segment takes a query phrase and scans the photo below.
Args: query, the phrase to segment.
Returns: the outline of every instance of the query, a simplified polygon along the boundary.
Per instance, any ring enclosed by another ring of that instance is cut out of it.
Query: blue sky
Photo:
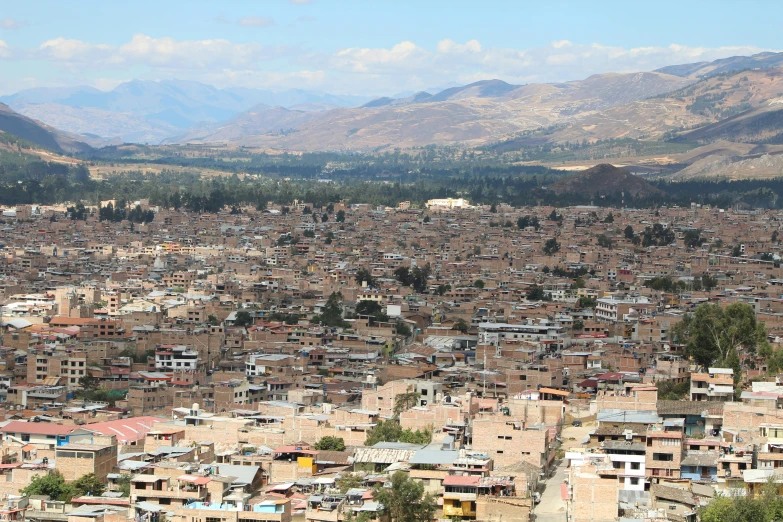
[[[661,66],[783,48],[778,25],[783,16],[783,2],[769,1],[720,2],[673,2],[459,1],[302,0],[212,1],[201,0],[113,1],[29,1],[4,4],[0,14],[0,93],[10,93],[27,87],[87,85],[108,89],[127,79],[194,79],[222,87],[239,86],[280,90],[292,87],[323,90],[335,93],[378,95],[497,78],[516,83],[580,79],[594,73],[650,70]]]

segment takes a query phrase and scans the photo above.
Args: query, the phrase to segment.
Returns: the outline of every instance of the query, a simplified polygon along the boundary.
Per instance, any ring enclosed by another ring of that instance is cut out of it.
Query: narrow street
[[[561,487],[566,477],[566,462],[564,460],[559,463],[553,476],[544,482],[544,490],[539,504],[534,507],[535,522],[566,522],[566,502],[562,500],[561,491]]]

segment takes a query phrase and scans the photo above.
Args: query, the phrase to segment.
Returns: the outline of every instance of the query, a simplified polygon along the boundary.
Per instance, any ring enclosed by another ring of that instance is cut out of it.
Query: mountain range
[[[341,96],[320,92],[296,89],[279,92],[239,87],[220,89],[199,82],[178,80],[154,81],[133,80],[121,84],[108,92],[89,87],[39,88],[25,90],[14,94],[0,97],[0,101],[20,113],[70,133],[96,135],[106,138],[118,137],[127,142],[143,142],[156,143],[195,125],[225,121],[260,104],[312,111],[331,109],[335,107],[356,106],[368,101],[368,97],[354,96]]]
[[[0,98],[7,106],[0,113],[0,131],[23,130],[33,137],[31,125],[39,125],[42,146],[68,151],[123,142],[148,143],[214,143],[284,150],[370,151],[431,145],[483,146],[496,151],[512,151],[535,147],[558,148],[571,143],[596,144],[617,140],[705,147],[702,158],[695,155],[671,160],[686,164],[701,162],[706,166],[693,172],[722,172],[719,167],[737,160],[783,152],[783,53],[762,53],[757,55],[669,66],[650,72],[596,74],[583,80],[558,83],[515,85],[497,79],[372,99],[299,90],[276,92],[242,88],[220,89],[192,81],[130,81],[108,92],[87,87],[32,89]],[[716,141],[734,145],[709,148]],[[754,144],[750,148],[736,147],[737,143]],[[722,160],[704,162],[715,155]]]

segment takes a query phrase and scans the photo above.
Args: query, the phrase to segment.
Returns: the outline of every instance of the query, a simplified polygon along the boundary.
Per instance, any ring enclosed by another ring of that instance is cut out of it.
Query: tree
[[[613,241],[610,237],[605,234],[600,234],[597,238],[597,244],[603,248],[612,249],[614,245]]]
[[[345,473],[335,480],[335,485],[338,490],[343,494],[347,493],[348,490],[357,488],[361,487],[364,483],[362,476],[356,473]]]
[[[322,223],[326,223],[327,222],[329,217],[327,213],[323,213],[321,217],[321,221]]]
[[[355,306],[355,311],[357,315],[371,316],[375,322],[388,322],[389,318],[387,314],[383,312],[383,308],[377,301],[369,300],[362,300]]]
[[[314,449],[321,451],[344,451],[346,446],[343,438],[328,436],[322,437],[314,446]]]
[[[763,487],[761,495],[754,497],[741,495],[718,496],[707,505],[698,510],[699,519],[703,522],[773,522],[783,517],[783,498],[777,495],[779,484],[771,477]]]
[[[404,286],[409,286],[413,283],[413,279],[410,268],[406,266],[401,266],[394,270],[393,274],[396,280],[400,282]]]
[[[429,493],[425,495],[423,483],[410,478],[408,473],[397,471],[391,477],[389,483],[376,487],[372,498],[380,503],[393,522],[429,522],[434,518],[437,507],[435,498]]]
[[[771,236],[771,240],[773,243],[778,241],[779,234],[777,230],[774,230]]]
[[[428,284],[428,280],[431,274],[431,267],[428,262],[424,267],[416,267],[411,271],[412,281],[412,285],[415,291],[419,293],[423,293],[426,289]]]
[[[633,240],[634,236],[635,236],[633,226],[629,225],[625,227],[624,232],[624,237],[629,240]]]
[[[253,324],[253,318],[249,312],[242,310],[237,312],[235,317],[234,324],[236,326],[240,326],[245,327],[249,326]]]
[[[478,279],[474,282],[473,286],[478,289],[483,289],[485,286],[485,284],[483,280],[482,279]]]
[[[680,322],[675,325],[672,331],[674,341],[685,346],[686,353],[702,366],[737,367],[739,358],[738,351],[742,350],[751,353],[766,343],[767,331],[765,325],[757,320],[754,309],[746,303],[733,303],[724,308],[717,304],[703,304],[697,307],[695,312],[686,314]],[[742,376],[735,374],[735,380]]]
[[[95,390],[99,387],[100,381],[99,379],[93,376],[89,372],[79,379],[79,384],[84,390],[89,391]]]
[[[356,272],[355,279],[356,283],[360,285],[365,281],[368,287],[376,287],[377,283],[376,279],[372,276],[369,270],[365,268],[361,268]]]
[[[538,285],[533,285],[535,286],[531,287],[527,294],[527,301],[544,301],[548,300],[548,299],[542,287]]]
[[[90,495],[91,496],[98,496],[102,495],[106,488],[103,482],[93,473],[89,473],[80,477],[72,485],[75,491],[76,496]]]
[[[607,223],[607,224],[615,222],[614,221],[614,217],[612,213],[610,212],[605,218],[603,221],[603,223]]]
[[[580,289],[585,288],[586,284],[584,279],[581,277],[577,277],[574,281],[574,287],[578,289]]]
[[[123,497],[130,497],[131,484],[132,474],[123,474],[114,482],[119,486],[119,490],[122,494]]]
[[[217,317],[211,314],[209,314],[207,319],[207,323],[212,326],[216,326],[219,325],[219,321]]]
[[[74,495],[75,491],[72,485],[66,483],[62,474],[58,471],[53,471],[45,475],[40,475],[33,478],[29,485],[21,490],[21,493],[29,497],[33,495],[42,495],[47,496],[53,500],[60,501],[69,502]]]
[[[573,323],[573,329],[576,330],[581,330],[584,328],[584,324],[582,320],[575,320]]]
[[[700,234],[701,231],[697,229],[698,230],[689,230],[684,233],[683,237],[684,243],[687,248],[699,248],[704,241]]]
[[[453,329],[457,330],[464,334],[468,333],[469,327],[468,323],[463,319],[461,318],[454,323]]]
[[[329,297],[325,306],[324,307],[320,316],[315,316],[312,318],[314,322],[317,322],[323,325],[333,327],[347,327],[348,325],[343,318],[343,309],[342,305],[343,297],[341,293],[337,292],[333,292]]]
[[[517,221],[517,225],[519,229],[524,229],[528,227],[534,227],[537,231],[540,227],[539,219],[535,216],[531,216],[527,215],[526,216],[520,217]]]
[[[412,332],[409,326],[404,323],[400,322],[398,322],[395,326],[395,330],[396,334],[401,335],[407,338],[411,336]]]
[[[550,238],[545,242],[543,250],[544,254],[551,255],[557,253],[560,249],[560,245],[555,238]]]
[[[343,210],[339,210],[336,215],[336,221],[341,223],[345,221],[345,211]]]
[[[431,220],[430,216],[426,215],[423,218],[423,223],[430,223],[431,221]]]
[[[420,393],[414,391],[399,394],[395,396],[394,415],[396,418],[403,412],[418,405],[421,397]]]
[[[414,431],[410,429],[403,430],[397,419],[391,419],[384,421],[378,421],[375,427],[367,433],[367,437],[365,441],[365,446],[372,446],[380,442],[402,442],[414,444],[427,444],[431,442],[432,436],[431,430],[418,430]]]

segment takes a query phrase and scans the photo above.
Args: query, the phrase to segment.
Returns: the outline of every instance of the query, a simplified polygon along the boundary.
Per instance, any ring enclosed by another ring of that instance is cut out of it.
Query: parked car
[[[582,421],[580,420],[575,420],[572,422],[572,426],[575,427],[581,427],[582,425]]]

